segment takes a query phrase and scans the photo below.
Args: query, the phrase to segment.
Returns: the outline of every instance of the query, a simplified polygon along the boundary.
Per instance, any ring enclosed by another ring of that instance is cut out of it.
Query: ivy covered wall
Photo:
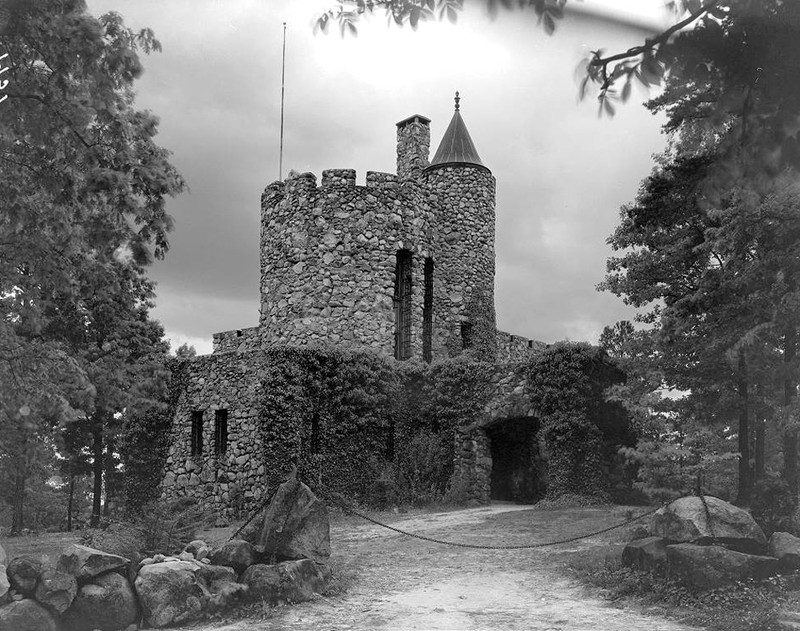
[[[608,472],[618,445],[630,442],[624,413],[603,402],[603,389],[623,376],[598,349],[585,344],[559,343],[546,348],[524,362],[497,365],[479,361],[471,353],[432,363],[400,362],[376,352],[280,345],[245,353],[226,353],[190,359],[180,370],[184,390],[175,403],[162,488],[164,496],[192,495],[205,503],[226,511],[254,508],[294,465],[309,485],[367,504],[420,503],[447,497],[457,501],[487,502],[490,497],[492,463],[491,426],[513,417],[519,428],[526,417],[534,427],[544,460],[534,467],[548,478],[540,483],[551,497],[569,493],[598,496],[606,495]],[[211,447],[219,435],[212,423],[225,408],[228,442],[224,450]],[[201,454],[195,453],[198,430],[208,447]]]

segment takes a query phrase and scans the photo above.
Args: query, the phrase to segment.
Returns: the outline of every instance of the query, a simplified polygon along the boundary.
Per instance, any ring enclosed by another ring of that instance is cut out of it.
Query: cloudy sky
[[[202,353],[211,351],[211,333],[257,325],[259,300],[259,198],[265,186],[278,178],[282,22],[287,21],[284,168],[320,173],[327,168],[355,168],[361,185],[367,170],[395,172],[395,122],[417,112],[430,118],[433,152],[452,115],[454,90],[461,91],[461,112],[482,159],[497,178],[496,299],[499,328],[547,342],[566,339],[596,342],[602,327],[632,315],[617,297],[597,292],[610,251],[605,241],[617,222],[620,205],[634,199],[640,180],[650,172],[653,154],[664,150],[661,122],[640,105],[649,94],[637,91],[613,119],[599,118],[594,100],[577,101],[576,65],[591,49],[622,50],[641,41],[647,30],[665,24],[660,0],[586,0],[560,23],[555,36],[547,37],[532,14],[512,11],[490,21],[478,2],[468,3],[457,24],[425,23],[418,30],[389,28],[382,14],[360,23],[358,38],[313,34],[312,21],[330,3],[325,0],[87,0],[93,15],[117,10],[132,28],[152,27],[164,50],[144,59],[146,72],[138,84],[137,107],[154,111],[161,119],[158,142],[173,152],[173,161],[185,177],[191,190],[168,204],[176,223],[167,260],[155,264],[150,274],[158,283],[155,317],[163,323],[174,346],[188,341]]]

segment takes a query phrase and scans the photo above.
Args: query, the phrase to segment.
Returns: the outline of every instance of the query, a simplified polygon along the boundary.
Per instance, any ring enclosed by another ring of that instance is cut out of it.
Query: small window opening
[[[424,285],[423,308],[423,328],[422,332],[423,340],[423,361],[430,363],[432,360],[432,343],[433,321],[433,283],[434,263],[432,258],[426,258],[424,264]]]
[[[395,275],[394,307],[395,313],[395,359],[404,360],[411,357],[412,283],[412,253],[407,250],[399,250],[397,253]]]
[[[473,347],[473,332],[471,323],[462,323],[461,327],[462,349],[465,350]]]
[[[193,411],[191,414],[191,442],[190,447],[191,455],[194,456],[201,455],[203,451],[203,411]]]
[[[226,453],[228,441],[228,409],[219,409],[215,411],[215,454],[220,455]]]

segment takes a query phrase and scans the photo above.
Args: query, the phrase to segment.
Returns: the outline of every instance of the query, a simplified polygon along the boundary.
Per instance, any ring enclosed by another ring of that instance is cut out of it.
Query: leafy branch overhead
[[[610,53],[599,47],[578,65],[579,97],[586,97],[590,86],[595,86],[600,114],[613,115],[617,103],[629,101],[634,82],[646,87],[668,85],[696,93],[672,108],[683,117],[692,117],[694,125],[705,138],[726,135],[728,180],[750,175],[757,186],[786,167],[800,169],[800,81],[800,3],[781,0],[665,0],[665,5],[675,17],[674,24],[626,50]],[[356,23],[365,15],[384,11],[390,23],[416,29],[420,22],[437,18],[456,22],[464,0],[338,0],[337,4],[318,18],[315,29],[327,32],[331,23],[337,23],[343,34],[357,34]],[[567,0],[483,0],[491,17],[501,10],[526,9],[534,11],[546,33],[553,34],[558,20],[564,19]],[[671,123],[667,131],[677,128]]]

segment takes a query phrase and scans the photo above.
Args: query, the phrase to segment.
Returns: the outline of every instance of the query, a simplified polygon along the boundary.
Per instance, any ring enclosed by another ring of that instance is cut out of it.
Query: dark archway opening
[[[492,500],[512,501],[519,503],[534,503],[543,497],[546,491],[545,480],[541,470],[541,460],[537,434],[539,427],[538,420],[532,417],[505,419],[486,429],[490,444],[492,462],[490,496]]]

